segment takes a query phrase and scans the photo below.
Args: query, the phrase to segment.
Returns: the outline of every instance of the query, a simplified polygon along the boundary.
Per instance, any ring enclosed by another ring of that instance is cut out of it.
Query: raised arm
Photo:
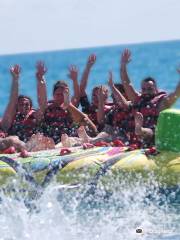
[[[69,75],[68,73],[69,78],[73,81],[74,95],[71,99],[72,104],[78,107],[80,98],[80,91],[78,81],[78,70],[76,66],[75,65],[71,65],[69,68]]]
[[[36,68],[37,72],[36,70],[37,87],[37,91],[38,101],[39,107],[41,112],[44,113],[47,105],[47,96],[46,83],[44,75],[46,74],[47,70],[46,66],[45,65],[42,61],[38,61],[40,62],[37,62]]]
[[[127,72],[127,65],[131,60],[131,52],[127,49],[125,49],[121,56],[121,59],[120,74],[122,82],[123,85],[127,96],[130,101],[135,102],[135,101],[139,95],[139,94],[134,88],[132,85]]]
[[[104,124],[105,118],[105,110],[104,112],[105,103],[104,98],[105,100],[104,95],[103,86],[101,85],[98,92],[98,107],[97,116],[97,120],[99,124]]]
[[[126,99],[121,93],[115,86],[113,80],[113,76],[111,70],[109,73],[109,77],[108,84],[118,104],[125,109],[127,109],[129,107],[130,103],[130,102],[126,100]]]
[[[177,100],[180,96],[180,79],[176,87],[174,92],[171,93],[166,97],[162,100],[159,106],[159,112],[167,108],[170,108]],[[180,76],[180,66],[177,70],[177,71]]]
[[[87,115],[83,113],[78,109],[71,103],[70,103],[67,109],[68,109],[68,110],[71,114],[74,121],[75,122],[79,124],[79,125],[88,126],[91,131],[96,134],[98,132],[96,127],[92,121],[91,121]]]
[[[19,65],[14,65],[14,66],[10,68],[10,72],[12,76],[12,83],[10,97],[9,102],[6,109],[1,122],[2,128],[4,131],[8,131],[8,130],[11,126],[16,113],[18,98],[19,79],[21,69]]]
[[[87,115],[83,113],[78,109],[70,102],[69,95],[69,90],[67,87],[64,91],[64,103],[60,106],[64,109],[67,109],[70,113],[73,119],[73,121],[81,125],[84,125],[89,127],[93,133],[97,133],[97,129],[95,125],[93,123],[88,117]]]
[[[81,81],[80,84],[80,97],[85,96],[86,94],[86,90],[89,74],[92,67],[96,61],[96,55],[93,54],[89,56],[86,66],[82,75]]]

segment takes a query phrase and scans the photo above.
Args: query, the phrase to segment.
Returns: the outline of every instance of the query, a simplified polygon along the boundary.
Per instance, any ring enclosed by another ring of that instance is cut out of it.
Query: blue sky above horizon
[[[180,39],[180,33],[178,25],[180,18],[179,14],[180,8],[180,0],[153,0],[149,1],[139,0],[99,0],[95,1],[87,0],[8,0],[0,0],[0,18],[1,40],[0,55],[4,54],[30,52],[63,49],[121,44],[170,40],[176,40]]]

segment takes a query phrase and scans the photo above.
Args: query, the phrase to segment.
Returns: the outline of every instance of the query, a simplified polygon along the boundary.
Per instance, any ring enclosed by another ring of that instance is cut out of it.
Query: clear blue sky
[[[156,41],[180,39],[180,32],[179,28],[180,16],[180,0],[91,0],[0,0],[0,54],[38,51],[97,46],[127,43],[147,42]]]

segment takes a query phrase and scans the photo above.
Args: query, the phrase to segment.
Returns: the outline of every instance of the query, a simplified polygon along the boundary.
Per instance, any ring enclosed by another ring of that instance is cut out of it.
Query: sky
[[[179,28],[180,16],[180,0],[89,0],[0,0],[0,55],[16,53],[43,51],[89,47],[110,45],[132,43],[147,42],[167,40],[176,40],[180,39],[180,32]]]

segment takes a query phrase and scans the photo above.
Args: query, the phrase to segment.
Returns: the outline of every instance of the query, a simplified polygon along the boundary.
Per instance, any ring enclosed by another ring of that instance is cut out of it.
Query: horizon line
[[[0,57],[2,57],[18,55],[34,54],[41,53],[57,52],[59,51],[63,52],[67,51],[84,50],[98,48],[114,47],[128,45],[133,45],[150,44],[158,44],[163,42],[164,43],[172,42],[176,42],[180,41],[180,39],[172,39],[170,40],[159,40],[140,42],[134,42],[122,43],[118,43],[103,45],[89,46],[77,47],[57,49],[42,50],[32,51],[18,52],[10,53],[0,54]]]

